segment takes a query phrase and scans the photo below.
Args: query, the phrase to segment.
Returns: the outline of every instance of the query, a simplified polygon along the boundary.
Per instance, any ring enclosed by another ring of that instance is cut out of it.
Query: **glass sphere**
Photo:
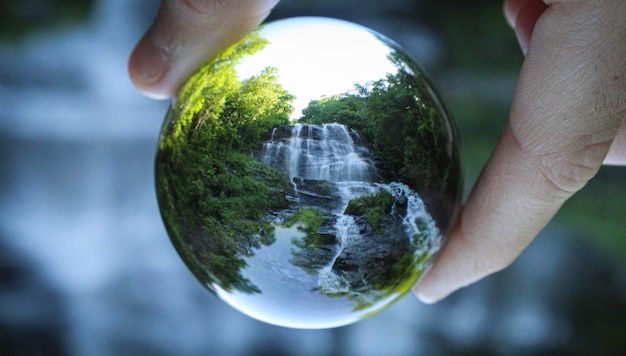
[[[343,21],[320,18],[295,18],[264,25],[221,53],[192,76],[173,100],[162,128],[156,161],[156,188],[162,217],[174,247],[190,270],[206,288],[238,310],[265,322],[295,328],[324,328],[345,325],[370,316],[392,304],[411,289],[435,254],[452,224],[459,206],[461,179],[458,145],[451,117],[418,64],[398,44],[371,30]]]

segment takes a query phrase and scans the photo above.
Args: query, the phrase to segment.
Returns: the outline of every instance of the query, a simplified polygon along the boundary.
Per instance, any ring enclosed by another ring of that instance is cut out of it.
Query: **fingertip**
[[[619,129],[612,143],[608,153],[604,161],[604,165],[626,166],[626,122],[624,122]]]
[[[454,228],[443,248],[437,254],[432,265],[427,269],[413,288],[413,292],[420,301],[426,304],[433,304],[439,302],[458,290],[472,284],[486,276],[500,269],[507,264],[503,261],[499,261],[503,254],[496,254],[493,246],[478,238],[466,236],[462,228],[465,207],[463,208]]]
[[[415,294],[418,300],[424,304],[431,305],[436,303],[440,300],[430,298],[430,296],[416,292],[413,294]]]
[[[424,278],[427,276],[430,268],[430,266],[426,268],[426,269],[413,287],[412,289],[413,293],[417,299],[421,302],[425,304],[433,304],[437,302],[437,300],[433,298],[429,294],[424,292],[422,286]]]
[[[414,295],[424,304],[435,304],[443,299],[453,292],[455,288],[446,284],[452,279],[443,280],[443,282],[431,273],[433,269],[428,269],[422,276],[413,288]]]
[[[454,291],[454,287],[450,285],[454,275],[449,275],[448,278],[439,278],[442,263],[445,265],[446,263],[445,259],[449,249],[446,244],[441,250],[437,252],[432,263],[426,269],[413,288],[414,295],[424,304],[433,304],[438,302]],[[443,262],[441,261],[443,257]]]
[[[529,46],[531,36],[536,23],[539,18],[548,7],[542,0],[529,0],[518,11],[515,21],[515,32],[519,43],[523,53],[526,54]]]
[[[136,88],[146,96],[156,99],[166,99],[172,95],[171,91],[165,84],[165,80],[170,67],[170,51],[168,47],[158,43],[159,42],[152,27],[140,40],[129,57],[128,67],[128,71],[131,81]]]
[[[520,10],[529,0],[505,0],[503,4],[503,10],[505,18],[507,22],[511,28],[515,28],[516,19]]]
[[[445,296],[441,296],[433,293],[428,287],[423,285],[422,278],[413,288],[413,292],[417,299],[421,302],[429,305],[434,304],[445,298]]]
[[[503,7],[503,11],[507,22],[514,30],[522,51],[525,55],[527,53],[531,35],[535,25],[538,19],[548,7],[543,0],[505,0]]]
[[[147,96],[157,99],[163,99],[171,97],[192,73],[222,50],[243,37],[260,24],[269,13],[278,0],[251,1],[163,1],[153,24],[136,46],[129,59],[128,70],[131,81],[138,90]]]

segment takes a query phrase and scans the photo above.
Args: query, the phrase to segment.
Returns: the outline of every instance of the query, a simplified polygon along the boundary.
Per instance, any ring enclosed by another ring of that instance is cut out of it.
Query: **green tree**
[[[360,102],[359,98],[348,93],[343,94],[311,101],[307,107],[303,111],[303,115],[299,120],[300,122],[314,124],[322,124],[330,122],[335,122],[343,124],[350,127],[359,127],[362,120],[359,114]]]
[[[247,293],[261,293],[253,283],[242,276],[240,270],[246,267],[245,258],[253,255],[255,249],[274,242],[274,229],[264,216],[270,211],[284,209],[288,203],[285,196],[292,187],[287,175],[256,161],[250,153],[258,145],[259,139],[275,126],[286,125],[293,109],[291,103],[295,97],[283,89],[278,82],[278,70],[270,67],[243,81],[239,81],[235,66],[245,58],[263,49],[269,43],[256,31],[225,51],[191,77],[175,98],[168,112],[160,140],[156,163],[157,189],[162,216],[174,245],[187,265],[201,282],[210,289],[215,284],[228,291],[234,289]]]
[[[231,137],[227,137],[222,143],[227,144],[236,149],[251,150],[255,149],[262,135],[275,127],[287,125],[293,108],[290,104],[296,97],[284,90],[278,82],[278,69],[271,67],[267,67],[259,74],[244,81],[238,90],[230,94],[226,99],[226,103],[221,116],[228,118],[228,125],[234,129]]]

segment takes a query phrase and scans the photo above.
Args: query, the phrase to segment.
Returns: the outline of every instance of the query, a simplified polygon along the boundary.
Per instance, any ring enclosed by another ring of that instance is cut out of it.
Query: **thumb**
[[[278,0],[257,0],[253,1],[241,0],[171,0],[162,2],[155,20],[153,24],[137,44],[130,57],[128,67],[131,80],[136,87],[147,96],[162,99],[172,96],[187,78],[200,66],[224,49],[244,36],[260,24],[267,16]]]
[[[626,116],[626,61],[626,26],[623,20],[626,16],[626,3],[622,0],[544,0],[548,7],[536,21],[518,83],[508,124],[489,161],[475,185],[448,241],[430,270],[417,284],[415,292],[423,301],[434,302],[461,288],[509,265],[556,213],[564,202],[584,186],[596,173],[606,157],[615,163],[623,152],[624,120]],[[515,24],[520,24],[519,14]]]

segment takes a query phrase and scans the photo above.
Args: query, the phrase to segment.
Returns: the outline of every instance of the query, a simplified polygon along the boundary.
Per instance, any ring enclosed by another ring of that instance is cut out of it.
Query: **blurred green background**
[[[0,148],[0,252],[0,354],[172,354],[308,354],[371,354],[442,354],[625,354],[626,342],[626,168],[605,166],[587,186],[567,202],[539,238],[510,268],[459,292],[438,305],[425,307],[408,297],[385,312],[354,326],[326,331],[293,331],[268,326],[239,315],[204,291],[175,256],[158,218],[152,183],[152,163],[157,133],[166,106],[143,98],[131,89],[123,66],[133,44],[155,16],[156,0],[121,1],[32,0],[0,2]],[[504,21],[501,0],[468,1],[458,0],[398,0],[382,1],[282,0],[269,19],[303,15],[318,15],[342,18],[366,25],[401,43],[421,61],[446,100],[460,130],[467,193],[478,176],[505,125],[523,57],[513,32]],[[64,239],[73,236],[75,241],[91,241],[86,250],[68,255],[83,258],[71,271],[85,271],[85,281],[53,274],[71,250]],[[90,130],[62,135],[47,115],[61,107],[81,107],[76,126]],[[64,42],[89,42],[74,53],[64,47],[35,55],[35,49]],[[73,68],[79,62],[100,59],[89,55],[92,45],[101,58],[114,51],[113,61]],[[88,82],[99,75],[118,78],[104,86]],[[78,59],[67,64],[70,75],[54,75],[66,63],[63,55]],[[91,196],[93,185],[113,188]],[[18,113],[45,117],[29,127],[31,118]],[[56,239],[41,252],[36,248],[52,238]],[[99,257],[108,253],[115,255],[100,265]],[[119,123],[130,124],[131,134]],[[112,191],[115,195],[110,201],[105,197]],[[99,30],[94,24],[107,23]]]
[[[416,1],[418,11],[414,14],[397,14],[397,16],[410,16],[433,31],[444,45],[443,54],[438,62],[427,68],[431,77],[440,84],[440,88],[456,120],[462,139],[467,185],[468,189],[475,180],[496,142],[508,116],[514,80],[522,64],[523,58],[513,32],[506,23],[502,14],[502,0],[486,0],[471,3],[461,0],[451,0],[437,1]],[[622,183],[626,181],[626,171],[619,167],[605,166],[589,184],[563,207],[557,218],[574,229],[596,236],[617,259],[626,256],[626,191]],[[0,40],[11,43],[18,43],[26,37],[34,33],[58,30],[86,21],[93,7],[93,1],[77,0],[31,0],[27,1],[7,1],[0,3]],[[318,6],[314,0],[299,0],[290,3],[306,3],[314,9]]]

